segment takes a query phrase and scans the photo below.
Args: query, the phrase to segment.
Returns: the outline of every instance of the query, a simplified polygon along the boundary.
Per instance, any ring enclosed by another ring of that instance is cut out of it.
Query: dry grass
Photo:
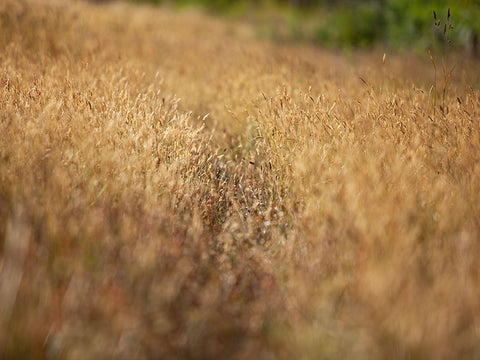
[[[6,358],[102,359],[203,358],[401,358],[476,358],[480,352],[480,200],[480,101],[478,68],[465,61],[458,66],[447,97],[448,114],[433,118],[431,88],[433,74],[427,59],[391,55],[383,66],[381,55],[357,54],[351,59],[305,46],[278,46],[255,39],[251,29],[238,23],[233,25],[193,12],[172,13],[167,10],[116,3],[98,6],[80,3],[4,0],[0,5],[0,352]]]

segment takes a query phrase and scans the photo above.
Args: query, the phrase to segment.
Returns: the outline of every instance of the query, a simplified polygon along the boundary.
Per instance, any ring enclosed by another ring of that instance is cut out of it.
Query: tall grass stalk
[[[434,26],[441,31],[442,43],[442,73],[443,77],[442,92],[442,104],[439,108],[444,116],[448,113],[448,108],[445,107],[445,101],[447,93],[447,87],[454,69],[454,66],[448,71],[447,61],[448,51],[451,44],[451,41],[448,36],[448,32],[453,30],[454,28],[450,20],[451,16],[451,11],[448,7],[446,21],[442,24],[442,20],[438,17],[436,12],[433,9]],[[434,70],[433,99],[433,112],[434,118],[436,113],[437,87],[437,66],[436,61],[430,49],[427,50]]]

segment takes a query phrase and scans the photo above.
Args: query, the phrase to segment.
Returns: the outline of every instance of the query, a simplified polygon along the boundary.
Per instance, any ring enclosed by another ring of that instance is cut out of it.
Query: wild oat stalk
[[[447,86],[453,71],[454,67],[447,73],[447,59],[448,47],[451,41],[448,37],[448,31],[453,30],[453,26],[450,21],[451,13],[450,8],[448,8],[446,21],[443,25],[442,35],[444,44],[443,49],[442,63],[443,73],[442,100],[442,104],[440,108],[444,116],[447,111],[445,107],[445,102]],[[430,49],[428,49],[428,53],[434,69],[433,101],[433,114],[435,117],[436,111],[437,83],[437,70],[436,61]],[[433,10],[434,24],[436,28],[441,28],[442,24],[442,20],[438,18],[435,10]]]
[[[435,118],[436,110],[436,95],[437,77],[437,72],[436,63],[434,58],[432,54],[430,49],[428,49],[428,53],[430,57],[432,64],[434,68],[434,76],[433,95],[433,114]]]

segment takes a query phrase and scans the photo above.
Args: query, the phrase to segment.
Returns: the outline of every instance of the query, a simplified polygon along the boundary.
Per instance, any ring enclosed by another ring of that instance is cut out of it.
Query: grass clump
[[[228,24],[210,15],[122,3],[94,4],[9,1],[1,8],[0,61],[0,352],[7,358],[129,358],[310,358],[471,357],[479,351],[477,327],[480,315],[478,261],[480,170],[478,166],[480,146],[478,70],[464,59],[450,84],[442,122],[430,118],[428,65],[423,59],[390,55],[382,65],[377,54],[353,53],[350,59],[308,45],[280,45],[258,40],[250,27]]]

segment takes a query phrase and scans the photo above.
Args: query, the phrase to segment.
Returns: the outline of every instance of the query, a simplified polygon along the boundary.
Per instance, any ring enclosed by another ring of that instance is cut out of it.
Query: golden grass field
[[[258,37],[252,25],[223,20],[200,12],[116,3],[97,5],[70,1],[1,0],[0,9],[0,359],[478,359],[480,355],[480,70],[477,62],[452,54],[447,60],[456,66],[447,90],[445,115],[432,107],[433,68],[428,55],[394,54],[382,49],[345,55],[306,44],[276,43]]]

